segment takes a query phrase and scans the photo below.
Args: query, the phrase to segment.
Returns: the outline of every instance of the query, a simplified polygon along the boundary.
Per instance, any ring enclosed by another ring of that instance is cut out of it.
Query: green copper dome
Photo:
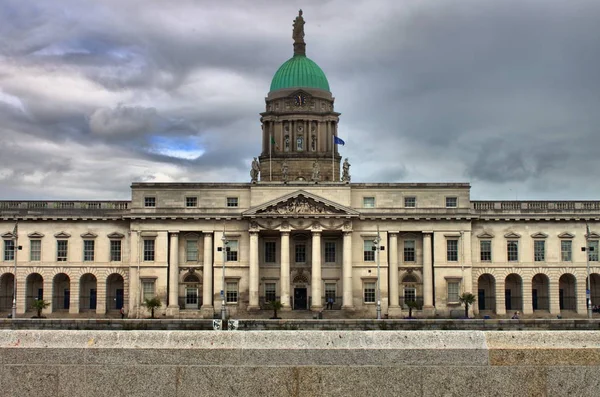
[[[270,91],[288,88],[296,88],[296,87],[321,89],[326,91],[330,90],[328,81],[323,71],[315,62],[303,55],[299,54],[295,54],[292,58],[285,62],[278,70],[275,74],[271,82]]]

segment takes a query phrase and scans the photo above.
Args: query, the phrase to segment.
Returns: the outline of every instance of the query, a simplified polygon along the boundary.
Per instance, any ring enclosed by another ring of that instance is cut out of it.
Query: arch
[[[12,311],[12,306],[14,290],[14,274],[6,272],[0,276],[0,311]]]
[[[43,289],[43,278],[41,274],[36,272],[37,273],[31,273],[27,276],[26,281],[26,311],[33,311],[33,304],[34,300],[40,300],[44,298]]]
[[[545,310],[549,311],[550,282],[549,276],[545,273],[540,272],[535,274],[532,278],[532,306],[534,311],[541,310]]]
[[[94,274],[90,273],[85,273],[80,277],[79,282],[80,295],[79,296],[79,307],[80,311],[96,310],[97,302],[97,278]]]
[[[507,275],[505,279],[505,306],[507,311],[516,310],[522,310],[523,306],[523,284],[521,275],[516,272],[514,272]]]
[[[492,274],[488,273],[484,273],[479,276],[477,280],[477,290],[478,288],[477,302],[479,311],[488,311],[496,312],[496,279]]]
[[[195,271],[189,271],[184,274],[179,285],[179,301],[178,303],[180,308],[182,307],[188,310],[196,310],[202,306],[202,297],[203,293],[202,284],[202,275]]]
[[[565,273],[560,276],[559,281],[559,304],[560,310],[576,310],[577,306],[576,279],[574,275],[569,273]]]
[[[70,277],[65,273],[59,273],[54,275],[52,285],[52,312],[68,310],[70,306]]]
[[[122,275],[118,273],[111,273],[106,279],[106,310],[119,310],[124,307],[125,303],[125,298],[124,279]]]
[[[417,283],[418,281],[417,277],[413,274],[405,274],[402,279],[402,283]]]
[[[306,275],[304,274],[299,274],[293,278],[293,284],[309,284],[309,281]]]
[[[194,273],[189,273],[185,275],[183,281],[185,283],[195,283],[197,284],[201,282],[200,278]]]

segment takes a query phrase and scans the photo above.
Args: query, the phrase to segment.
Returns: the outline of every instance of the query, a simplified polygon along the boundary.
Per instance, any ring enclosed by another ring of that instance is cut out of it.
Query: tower
[[[340,181],[340,157],[333,139],[337,134],[340,113],[334,112],[334,100],[325,74],[317,64],[306,56],[304,37],[304,21],[301,9],[293,24],[294,55],[279,68],[273,77],[268,95],[265,99],[266,111],[261,114],[262,136],[262,151],[260,156],[261,170],[260,180],[264,182],[273,181],[284,181],[282,167],[287,164],[287,181],[309,181],[313,180],[315,166],[320,170],[319,182]]]

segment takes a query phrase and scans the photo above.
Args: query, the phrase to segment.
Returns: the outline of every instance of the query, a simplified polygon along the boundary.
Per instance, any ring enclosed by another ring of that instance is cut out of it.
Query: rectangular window
[[[110,240],[110,259],[111,261],[115,261],[117,262],[122,260],[121,257],[121,240]]]
[[[453,262],[458,261],[458,240],[447,240],[447,261],[449,262]]]
[[[507,243],[507,258],[509,262],[514,262],[518,261],[518,241],[516,240],[509,240]]]
[[[461,284],[457,281],[450,281],[447,283],[448,293],[448,297],[447,295],[448,303],[458,303],[459,301],[459,284]]]
[[[325,283],[325,302],[328,303],[330,298],[331,298],[331,302],[335,303],[336,299],[336,283]]]
[[[41,240],[31,240],[30,243],[30,261],[41,261]]]
[[[363,197],[363,207],[366,208],[375,208],[375,197]]]
[[[84,251],[83,260],[86,261],[94,261],[94,255],[95,241],[93,240],[84,240]]]
[[[457,206],[458,198],[456,197],[446,197],[446,207],[449,208],[456,208]]]
[[[236,282],[227,282],[226,285],[226,302],[229,303],[237,303],[238,301],[238,283]]]
[[[417,207],[416,206],[416,197],[404,197],[404,207],[411,208]]]
[[[364,250],[363,248],[364,256],[364,261],[367,262],[371,262],[375,261],[375,252],[373,249],[374,245],[374,241],[372,240],[364,240]]]
[[[186,207],[197,207],[198,203],[198,198],[196,197],[186,197]]]
[[[492,259],[491,244],[491,240],[480,240],[480,260],[483,262],[490,262]]]
[[[365,282],[364,285],[364,302],[367,303],[375,303],[375,293],[376,283],[374,282]]]
[[[68,247],[68,241],[66,240],[57,240],[57,261],[67,261]]]
[[[597,240],[589,240],[588,245],[589,253],[588,251],[590,261],[598,261],[599,255],[598,257],[599,241]]]
[[[416,302],[416,288],[406,287],[404,289],[404,303],[412,301]]]
[[[238,241],[236,240],[230,240],[227,246],[228,250],[227,249],[226,260],[228,262],[237,262],[238,260]]]
[[[545,240],[534,240],[534,261],[538,262],[543,261],[545,261]]]
[[[266,241],[265,244],[265,263],[275,263],[276,261],[276,242],[274,241]]]
[[[148,240],[143,240],[144,242],[144,250],[143,255],[144,261],[154,261],[155,259],[155,240],[153,239],[146,239]]]
[[[194,261],[192,262],[198,261],[198,241],[196,240],[186,240],[186,261]]]
[[[265,301],[267,302],[271,302],[276,301],[276,283],[265,283]]]
[[[153,281],[143,281],[143,299],[151,299],[155,297],[155,282]]]
[[[14,251],[14,240],[4,240],[4,253],[3,258],[4,256],[4,261],[13,261],[15,252]]]
[[[336,261],[336,243],[334,242],[325,242],[325,262],[328,263],[335,263]]]
[[[561,261],[566,262],[571,262],[572,260],[572,241],[570,240],[561,240]]]
[[[227,207],[238,207],[238,198],[236,197],[227,197]]]
[[[144,206],[147,207],[156,207],[156,198],[154,197],[145,197],[144,200]]]
[[[298,263],[305,263],[306,261],[306,245],[304,244],[296,244],[295,247],[295,262]]]
[[[413,240],[404,240],[404,262],[415,262],[415,241]]]

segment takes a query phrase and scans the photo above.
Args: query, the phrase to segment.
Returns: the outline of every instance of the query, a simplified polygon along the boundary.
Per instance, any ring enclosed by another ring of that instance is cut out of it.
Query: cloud
[[[131,107],[119,105],[115,108],[100,108],[95,110],[90,117],[90,131],[94,134],[96,134],[110,138],[114,137],[122,139],[126,138],[129,139],[155,132],[158,121],[158,116],[155,108]]]

